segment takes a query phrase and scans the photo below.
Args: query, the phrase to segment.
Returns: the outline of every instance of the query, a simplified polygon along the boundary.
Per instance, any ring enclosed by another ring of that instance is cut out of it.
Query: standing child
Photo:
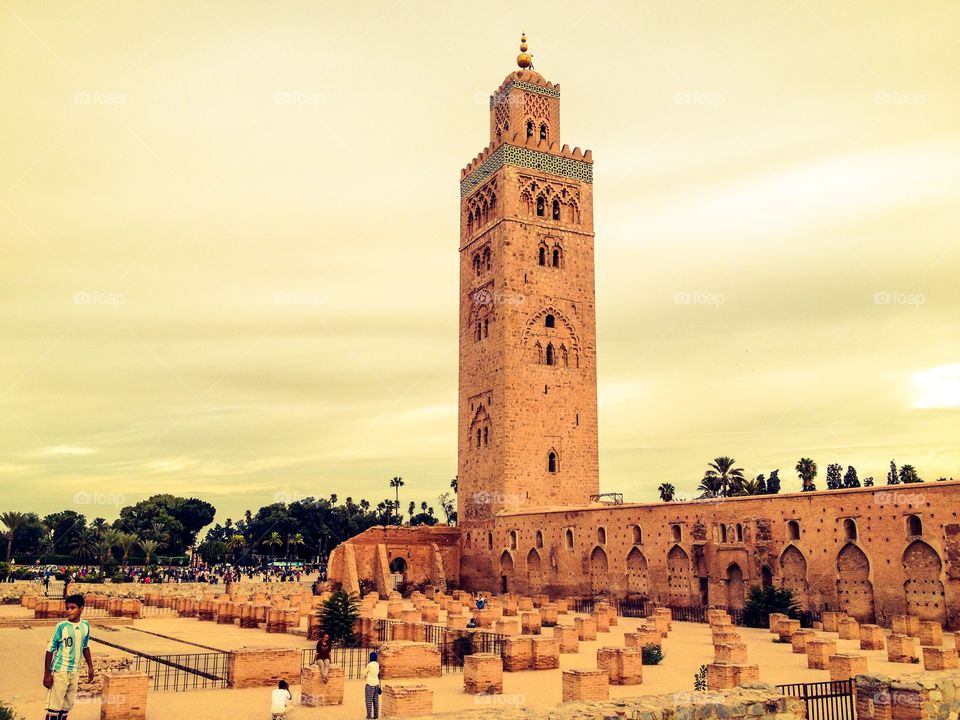
[[[367,720],[376,720],[379,716],[379,696],[381,692],[379,675],[380,671],[380,667],[377,659],[378,657],[376,652],[371,652],[369,658],[370,660],[365,669],[365,686],[364,690],[366,711],[366,716]]]
[[[70,595],[65,599],[66,620],[59,623],[54,630],[50,645],[45,654],[43,684],[48,690],[46,705],[46,720],[66,720],[75,700],[79,679],[80,656],[86,661],[88,673],[88,681],[92,682],[94,675],[93,663],[88,645],[90,636],[90,627],[88,621],[80,619],[84,605],[84,597],[80,595]]]

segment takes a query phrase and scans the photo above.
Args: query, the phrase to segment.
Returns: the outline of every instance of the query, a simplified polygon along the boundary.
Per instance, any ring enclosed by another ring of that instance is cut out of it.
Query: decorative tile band
[[[504,100],[512,88],[515,87],[529,92],[546,96],[560,98],[560,90],[549,88],[519,80],[512,80],[498,93],[492,96],[489,103],[491,109],[497,104]]]
[[[478,167],[460,183],[460,195],[462,199],[468,195],[488,177],[505,165],[514,165],[528,169],[540,171],[592,184],[593,176],[591,163],[507,144],[502,144]]]

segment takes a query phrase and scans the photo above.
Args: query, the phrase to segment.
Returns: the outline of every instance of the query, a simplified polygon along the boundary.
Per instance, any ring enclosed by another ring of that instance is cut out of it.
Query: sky
[[[456,472],[459,172],[489,141],[487,99],[515,65],[520,32],[525,30],[538,72],[562,87],[561,142],[594,150],[601,490],[646,502],[665,481],[689,498],[711,458],[729,454],[750,476],[780,468],[785,490],[800,489],[793,467],[800,456],[831,462],[883,480],[890,460],[915,465],[923,478],[960,477],[960,83],[960,5],[952,1],[840,2],[835,0],[463,3],[405,0],[371,3],[195,1],[50,3],[0,2],[0,429],[0,508],[48,513],[66,508],[113,519],[121,507],[161,491],[200,497],[218,507],[218,522],[271,502],[313,496],[388,498],[390,477],[405,478],[401,500],[435,501]]]

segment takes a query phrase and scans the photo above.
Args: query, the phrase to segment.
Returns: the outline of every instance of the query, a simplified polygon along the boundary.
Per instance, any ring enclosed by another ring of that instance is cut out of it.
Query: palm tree
[[[155,541],[158,543],[158,547],[166,547],[169,543],[171,535],[162,522],[158,521],[154,521],[151,525],[150,529],[144,533],[147,538]]]
[[[100,576],[103,577],[104,573],[104,567],[107,560],[111,557],[114,545],[111,541],[102,537],[95,545],[95,551],[99,566]]]
[[[801,458],[796,464],[795,469],[802,482],[802,491],[815,491],[814,479],[817,474],[817,465],[811,458]]]
[[[283,540],[280,535],[278,531],[273,531],[267,538],[263,540],[263,544],[269,547],[278,547],[283,545]]]
[[[73,554],[82,561],[89,560],[96,556],[96,550],[97,540],[95,532],[91,529],[87,529],[76,537],[72,544]]]
[[[299,546],[305,546],[305,539],[302,533],[295,533],[290,539],[288,543],[294,545],[295,549]],[[296,556],[299,556],[298,552]]]
[[[660,499],[665,502],[669,502],[673,501],[675,494],[675,486],[670,483],[662,483],[658,488]]]
[[[458,476],[455,476],[450,482],[450,486],[455,494],[457,494],[458,490]]]
[[[117,536],[115,544],[122,553],[122,565],[125,569],[128,565],[128,559],[131,550],[139,544],[139,538],[134,533],[120,532]]]
[[[90,527],[97,537],[101,537],[105,531],[109,528],[107,521],[101,517],[97,517],[91,522]]]
[[[726,497],[737,492],[744,478],[743,469],[734,467],[735,459],[725,456],[716,457],[713,462],[708,464],[708,468],[700,485],[711,488],[715,488],[715,495]]]
[[[397,511],[399,522],[399,488],[405,485],[404,480],[400,477],[395,477],[389,482],[390,487],[395,489],[396,498],[394,505]]]
[[[736,493],[734,494],[744,496],[761,494],[760,491],[760,477],[751,479],[743,479],[740,483]]]
[[[25,513],[12,511],[8,511],[0,514],[0,521],[7,527],[7,542],[6,561],[9,562],[12,554],[12,548],[14,537],[18,529],[27,522],[29,516]]]
[[[139,545],[145,554],[145,565],[150,565],[151,558],[156,551],[160,544],[157,540],[151,539],[145,539],[140,541],[139,540]]]

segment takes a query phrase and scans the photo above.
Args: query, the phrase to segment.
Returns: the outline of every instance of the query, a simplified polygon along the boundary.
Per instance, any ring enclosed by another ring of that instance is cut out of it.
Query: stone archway
[[[933,620],[942,624],[946,622],[945,593],[941,580],[942,562],[936,551],[928,544],[921,540],[916,540],[907,547],[902,557],[902,563],[906,579],[904,585],[907,613],[918,617],[922,620]]]
[[[807,564],[802,552],[794,545],[790,545],[784,551],[780,559],[782,586],[793,591],[802,608],[808,606],[808,599]]]
[[[667,555],[667,566],[668,574],[667,578],[668,602],[673,605],[686,606],[691,605],[691,573],[689,556],[679,545],[675,545]]]
[[[732,563],[727,570],[726,582],[727,598],[727,607],[733,609],[742,609],[745,602],[745,587],[744,578],[742,570],[738,564]]]
[[[508,592],[514,590],[514,562],[511,554],[505,549],[500,556],[500,568],[501,580],[500,584],[502,592]]]
[[[649,596],[649,587],[648,564],[646,559],[638,548],[634,547],[628,554],[626,559],[627,569],[627,590],[628,594],[645,596]]]
[[[541,560],[539,552],[535,548],[531,548],[527,556],[527,574],[528,592],[532,594],[540,594],[542,587]]]
[[[872,623],[875,618],[875,612],[873,586],[869,578],[870,565],[866,555],[856,544],[849,543],[838,553],[837,563],[838,577],[837,582],[839,609],[861,622]]]
[[[609,587],[609,580],[608,575],[609,569],[607,556],[605,551],[600,546],[595,547],[590,556],[590,577],[591,591],[594,595],[606,592]]]

